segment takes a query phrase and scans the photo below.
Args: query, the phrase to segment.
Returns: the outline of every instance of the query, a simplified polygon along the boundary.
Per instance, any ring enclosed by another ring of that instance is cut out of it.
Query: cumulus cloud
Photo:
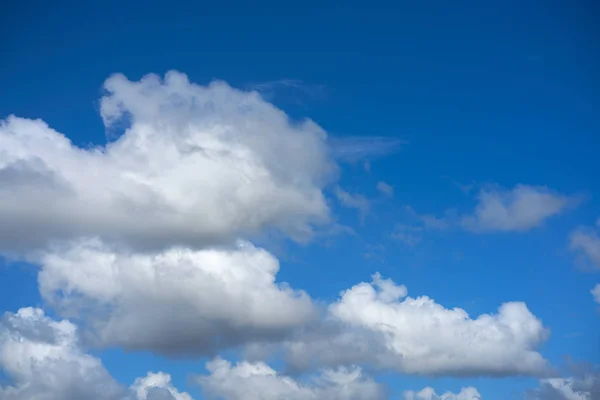
[[[529,311],[524,303],[512,302],[501,305],[496,314],[483,314],[473,319],[461,308],[448,309],[426,296],[414,298],[407,297],[407,288],[375,274],[372,283],[361,283],[341,293],[340,298],[329,306],[328,317],[329,328],[320,330],[314,329],[285,344],[288,360],[294,368],[303,369],[313,365],[368,364],[381,369],[390,369],[405,373],[416,374],[463,376],[487,375],[496,376],[519,375],[541,375],[547,372],[547,363],[536,349],[546,338],[548,333],[540,321]]]
[[[322,370],[319,376],[305,382],[298,381],[288,376],[279,375],[276,371],[263,362],[252,363],[248,362],[240,362],[235,365],[218,357],[208,364],[209,375],[198,377],[197,380],[207,396],[223,400],[360,400],[374,400],[386,398],[383,387],[363,374],[359,367]]]
[[[149,373],[147,377],[138,379],[131,388],[121,387],[104,368],[100,360],[82,351],[80,347],[77,326],[66,320],[56,321],[46,316],[41,309],[29,308],[22,308],[16,314],[6,313],[0,318],[0,368],[11,380],[11,385],[0,388],[0,399],[5,400],[79,400],[83,399],[96,400],[193,400],[190,396],[175,389],[168,374],[160,373]]]
[[[578,256],[578,260],[583,267],[591,267],[591,269],[600,269],[600,237],[596,229],[584,227],[580,227],[570,234],[570,247]],[[596,224],[600,227],[600,219]]]
[[[489,231],[526,231],[541,225],[547,219],[561,212],[577,200],[556,193],[545,187],[524,185],[517,185],[512,190],[494,187],[490,187],[480,190],[478,197],[478,203],[472,215],[464,215],[460,222],[465,229],[482,232]]]
[[[127,122],[128,128],[117,140],[102,147],[78,148],[65,136],[53,130],[42,121],[10,117],[0,124],[0,242],[0,250],[22,250],[45,245],[49,240],[89,236],[119,240],[133,246],[150,247],[183,244],[196,247],[249,236],[267,230],[280,231],[300,241],[311,236],[315,226],[329,221],[329,210],[321,189],[336,176],[337,168],[332,159],[325,132],[312,121],[291,122],[285,113],[262,99],[258,93],[237,90],[220,81],[203,87],[189,82],[184,74],[169,71],[163,81],[157,75],[149,75],[134,83],[121,75],[114,75],[105,82],[106,95],[100,101],[102,118],[109,129]]]
[[[315,309],[309,297],[304,293],[275,282],[279,266],[278,260],[269,253],[246,242],[240,242],[232,248],[194,250],[177,247],[154,253],[134,253],[105,244],[97,240],[80,240],[40,254],[39,290],[44,300],[65,316],[82,320],[102,344],[120,345],[127,349],[152,351],[164,354],[189,355],[210,353],[220,348],[232,346],[252,340],[280,338],[294,328],[307,322],[315,316]]]
[[[381,181],[376,186],[378,191],[385,195],[389,197],[392,197],[394,193],[394,187],[390,185],[385,182]]]
[[[410,391],[405,391],[403,395],[403,400],[481,400],[482,398],[480,394],[476,388],[472,387],[468,387],[462,388],[459,393],[446,392],[440,395],[437,395],[434,389],[430,387],[428,387],[418,392]]]
[[[587,374],[581,377],[557,378],[545,379],[540,382],[540,388],[532,391],[527,394],[527,400],[593,400],[600,399],[600,375],[596,374]]]

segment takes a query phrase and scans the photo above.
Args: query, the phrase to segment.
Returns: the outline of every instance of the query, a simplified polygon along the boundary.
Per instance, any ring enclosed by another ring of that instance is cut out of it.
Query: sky
[[[593,400],[600,399],[600,118],[600,53],[597,45],[600,10],[593,1],[388,2],[142,2],[8,1],[0,8],[0,400],[323,400]]]

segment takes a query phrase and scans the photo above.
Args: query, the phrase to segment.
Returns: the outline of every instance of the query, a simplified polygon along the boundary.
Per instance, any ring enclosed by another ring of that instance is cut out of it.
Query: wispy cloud
[[[373,159],[387,156],[398,152],[407,141],[394,137],[372,136],[351,136],[349,137],[333,137],[328,140],[333,157],[339,161],[352,163],[367,159]]]

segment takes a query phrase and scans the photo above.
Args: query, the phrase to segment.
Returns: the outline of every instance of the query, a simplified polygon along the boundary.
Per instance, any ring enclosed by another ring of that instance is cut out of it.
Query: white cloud
[[[405,400],[481,400],[482,397],[476,388],[472,387],[468,387],[462,388],[459,393],[446,392],[440,395],[437,395],[434,389],[430,387],[428,387],[418,392],[410,391],[405,391],[403,395]]]
[[[600,237],[595,229],[580,227],[573,232],[570,237],[570,246],[571,250],[577,253],[579,257],[579,260],[583,266],[590,266],[595,269],[600,269]]]
[[[396,138],[391,137],[365,136],[350,136],[344,137],[331,138],[330,142],[332,153],[336,160],[353,163],[358,161],[365,160],[364,166],[368,173],[371,167],[369,161],[364,159],[374,159],[392,154],[399,151],[406,141]]]
[[[555,193],[545,187],[522,185],[517,185],[511,190],[499,188],[487,188],[480,191],[478,197],[478,203],[472,215],[462,216],[461,225],[466,229],[474,231],[526,231],[541,225],[545,220],[559,213],[575,201],[574,199]]]
[[[147,377],[136,380],[131,389],[124,388],[115,381],[104,368],[100,360],[84,352],[80,349],[77,327],[67,320],[55,321],[46,316],[41,309],[22,308],[16,314],[6,313],[0,318],[0,369],[13,381],[10,386],[0,387],[0,399],[5,400],[79,400],[83,399],[96,400],[193,400],[187,393],[181,393],[174,388],[168,374],[160,373],[149,373]]]
[[[316,312],[310,298],[304,293],[275,282],[279,266],[278,260],[266,251],[243,241],[233,248],[196,250],[176,248],[154,253],[134,253],[107,245],[97,240],[81,240],[54,249],[40,255],[39,289],[43,299],[63,315],[70,318],[83,319],[101,343],[119,345],[129,349],[147,349],[164,354],[207,354],[217,349],[255,340],[279,338],[294,328],[312,319]]]
[[[197,381],[209,397],[224,400],[359,400],[374,400],[387,398],[382,386],[371,379],[364,376],[360,368],[342,368],[334,370],[323,370],[319,376],[306,382],[301,382],[290,377],[281,375],[264,363],[241,362],[233,366],[229,361],[218,358],[208,364],[209,375],[198,377]]]
[[[599,303],[600,305],[600,284],[596,284],[596,286],[591,290],[591,294],[593,295],[595,302]]]
[[[316,329],[309,329],[304,335],[289,341],[285,345],[289,361],[295,368],[304,369],[313,365],[368,364],[380,369],[390,369],[405,373],[418,374],[463,376],[488,375],[500,376],[515,375],[538,375],[546,373],[547,363],[536,349],[546,338],[548,333],[540,321],[529,311],[524,303],[512,302],[501,305],[497,314],[484,314],[473,319],[461,308],[448,309],[425,296],[415,298],[407,297],[406,287],[397,285],[392,281],[375,275],[372,283],[361,283],[341,293],[340,299],[329,306],[328,322],[332,325],[320,332]]]
[[[26,250],[44,245],[51,239],[67,239],[82,236],[98,236],[144,248],[177,244],[184,244],[195,247],[227,241],[274,229],[300,240],[308,239],[315,225],[329,221],[329,211],[321,189],[336,176],[337,167],[331,159],[325,132],[313,122],[291,123],[285,113],[265,101],[255,92],[239,91],[220,81],[204,87],[189,83],[184,73],[168,72],[163,82],[158,76],[148,75],[138,82],[131,82],[121,75],[114,75],[105,82],[106,95],[101,99],[101,113],[106,126],[111,128],[126,119],[131,125],[117,140],[102,147],[78,148],[66,137],[48,127],[43,121],[10,117],[0,124],[0,242],[0,250]]]
[[[377,185],[377,190],[381,192],[383,194],[387,196],[392,197],[394,193],[394,187],[386,183],[387,182],[380,181]]]
[[[600,376],[597,374],[586,374],[580,377],[559,378],[545,379],[540,381],[540,388],[530,392],[526,395],[528,400],[593,400],[600,399]]]
[[[334,187],[334,193],[342,206],[349,208],[353,208],[359,211],[362,220],[369,211],[370,207],[369,201],[363,196],[359,194],[352,194],[343,190],[343,189],[338,186]]]

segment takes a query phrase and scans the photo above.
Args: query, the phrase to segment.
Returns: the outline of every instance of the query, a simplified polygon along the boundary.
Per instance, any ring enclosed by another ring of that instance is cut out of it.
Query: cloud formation
[[[200,385],[207,396],[212,399],[231,400],[375,400],[387,398],[383,387],[368,377],[364,376],[360,368],[344,368],[323,370],[318,376],[306,382],[302,382],[287,376],[280,375],[265,363],[259,362],[255,363],[241,362],[235,365],[218,357],[208,364],[209,375],[198,377],[196,380]]]
[[[83,399],[96,400],[193,400],[190,396],[175,389],[168,374],[160,373],[149,373],[145,378],[138,378],[130,388],[121,387],[104,368],[100,360],[82,351],[80,347],[77,327],[67,320],[55,321],[46,316],[41,309],[29,308],[22,308],[16,314],[6,313],[0,318],[0,369],[11,379],[12,384],[4,387],[0,386],[0,399],[5,400],[79,400]]]
[[[102,118],[109,129],[127,122],[128,128],[117,140],[102,147],[78,148],[64,135],[53,130],[42,121],[11,117],[0,124],[0,243],[0,250],[27,250],[44,245],[53,240],[89,236],[98,236],[137,247],[152,248],[177,244],[195,247],[224,242],[270,230],[280,231],[297,240],[307,240],[315,226],[329,221],[329,210],[321,189],[336,176],[337,168],[332,159],[325,132],[312,121],[291,122],[285,113],[264,100],[256,93],[237,90],[220,81],[203,87],[189,82],[184,74],[171,71],[161,80],[157,75],[147,75],[138,82],[133,82],[118,74],[107,79],[104,86],[106,94],[100,101]],[[39,198],[44,198],[44,207],[39,206]]]
[[[596,228],[580,227],[571,233],[570,238],[570,243],[569,243],[571,250],[577,254],[578,260],[583,267],[591,269],[600,269],[600,237]],[[595,224],[600,227],[600,218]]]
[[[40,255],[39,289],[43,299],[63,315],[83,321],[103,345],[118,345],[131,350],[149,350],[163,354],[180,355],[209,354],[218,349],[254,340],[280,338],[294,328],[311,320],[317,313],[307,294],[274,282],[279,266],[278,260],[266,251],[243,241],[231,248],[196,250],[177,247],[154,253],[134,253],[107,245],[97,240],[81,240],[54,249]]]
[[[545,187],[524,185],[518,185],[511,189],[493,187],[483,188],[478,195],[478,203],[472,214],[463,216],[460,222],[465,229],[478,232],[495,231],[526,231],[539,226],[547,219],[558,214],[576,200],[556,193]]]
[[[430,387],[428,387],[418,392],[410,391],[405,391],[403,395],[403,400],[481,400],[482,398],[480,394],[475,387],[468,387],[462,388],[459,393],[446,392],[440,395],[437,395],[434,389]]]
[[[407,297],[407,288],[375,274],[371,283],[360,283],[341,293],[340,298],[329,306],[327,320],[329,328],[313,329],[285,345],[289,361],[294,368],[302,369],[309,368],[315,364],[330,366],[349,364],[367,364],[380,369],[387,369],[412,374],[459,376],[473,376],[542,375],[547,372],[548,364],[536,349],[548,337],[548,331],[536,317],[529,311],[524,303],[514,302],[502,304],[496,314],[484,314],[473,319],[461,308],[448,309],[426,296],[414,298]]]
[[[527,400],[595,400],[600,398],[600,375],[590,373],[580,377],[559,378],[545,379],[540,382],[540,388],[529,392],[527,395]]]

